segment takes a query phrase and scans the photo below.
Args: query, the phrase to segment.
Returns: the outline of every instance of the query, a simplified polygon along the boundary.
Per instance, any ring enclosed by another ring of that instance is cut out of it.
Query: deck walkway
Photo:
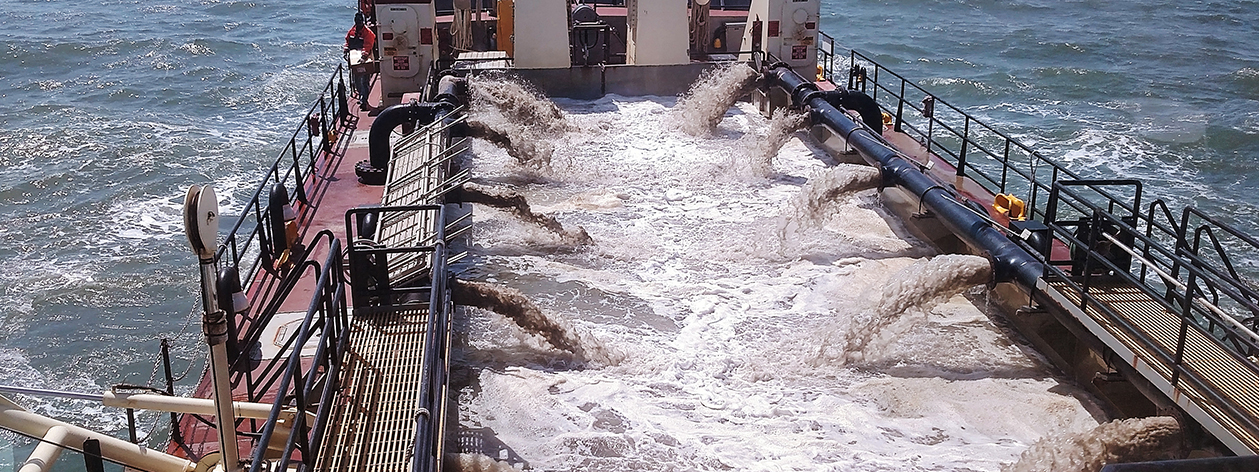
[[[342,363],[341,389],[325,440],[317,455],[316,470],[374,472],[379,471],[426,470],[444,455],[446,376],[449,371],[450,304],[442,274],[446,271],[444,211],[425,209],[390,210],[379,213],[379,227],[373,234],[361,235],[349,228],[351,284],[357,293],[370,295],[371,306],[357,302],[351,322],[349,346]],[[450,160],[467,147],[465,141],[450,141],[446,125],[438,121],[394,142],[388,177],[378,202],[386,208],[441,204],[444,194],[468,179],[466,173],[450,175]],[[358,261],[382,262],[388,275],[356,273],[357,268],[366,267],[374,271],[379,267]],[[421,448],[421,468],[412,468],[416,447]],[[375,277],[371,283],[360,280]]]
[[[1197,386],[1183,372],[1173,384],[1173,364],[1170,358],[1176,353],[1182,322],[1181,316],[1167,310],[1138,287],[1122,281],[1092,281],[1087,292],[1088,304],[1080,290],[1064,280],[1050,281],[1044,290],[1120,357],[1193,417],[1234,452],[1259,451],[1259,431],[1254,426],[1259,423],[1259,372],[1219,342],[1191,326],[1186,331],[1182,367],[1201,382]]]
[[[427,306],[376,313],[368,316],[358,316],[352,321],[350,347],[343,366],[342,393],[317,463],[317,470],[374,472],[410,470],[411,449],[415,438],[417,406],[423,369],[431,360],[415,354],[424,352],[428,314]]]

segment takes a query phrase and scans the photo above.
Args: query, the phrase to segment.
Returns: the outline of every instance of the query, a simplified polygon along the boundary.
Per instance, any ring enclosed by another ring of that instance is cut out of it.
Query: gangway
[[[447,388],[453,304],[448,287],[448,264],[454,259],[448,253],[447,242],[467,229],[466,218],[449,218],[443,201],[445,193],[467,181],[467,172],[451,172],[451,159],[467,148],[466,139],[452,139],[450,131],[463,119],[458,110],[447,119],[439,119],[402,138],[394,145],[381,205],[351,208],[345,215],[346,237],[353,243],[347,253],[354,310],[349,345],[343,366],[342,391],[316,468],[331,471],[438,471],[444,454]]]
[[[1160,200],[1152,204],[1148,213],[1140,214],[1141,183],[1133,180],[1076,180],[1056,182],[1052,188],[1045,219],[1055,238],[1071,248],[1068,257],[1048,257],[1041,301],[1066,311],[1115,354],[1111,358],[1127,364],[1237,455],[1251,455],[1259,451],[1259,340],[1253,329],[1259,293],[1235,272],[1220,237],[1233,236],[1232,241],[1259,251],[1259,244],[1231,226],[1212,219],[1203,219],[1192,241],[1186,238],[1195,217],[1206,216],[1189,209],[1169,226],[1154,220],[1166,207]],[[1210,239],[1209,252],[1200,247],[1204,237]],[[1217,266],[1207,258],[1212,256],[1220,262]],[[1249,319],[1250,327],[1238,320]]]

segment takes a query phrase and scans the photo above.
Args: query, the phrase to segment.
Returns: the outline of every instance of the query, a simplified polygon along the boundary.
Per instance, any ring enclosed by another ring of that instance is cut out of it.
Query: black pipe
[[[370,129],[368,138],[369,160],[359,162],[356,166],[356,173],[362,182],[369,185],[383,185],[391,152],[389,136],[396,127],[405,123],[416,122],[422,127],[445,117],[461,103],[460,97],[465,83],[464,79],[446,75],[439,82],[434,102],[424,103],[415,102],[388,107],[377,116]]]
[[[834,107],[855,111],[860,115],[865,125],[874,130],[881,130],[883,126],[882,114],[876,102],[869,96],[859,91],[838,89],[823,92],[824,99]]]
[[[397,126],[410,122],[417,122],[421,125],[426,125],[432,122],[434,118],[434,103],[416,103],[412,103],[395,105],[387,108],[378,115],[370,128],[368,142],[370,163],[373,168],[382,169],[387,167],[391,152],[389,136]]]
[[[846,138],[848,144],[873,165],[879,165],[885,186],[896,185],[918,197],[922,205],[933,213],[950,231],[972,247],[982,251],[992,263],[994,282],[1016,282],[1031,290],[1035,288],[1044,271],[1043,265],[1000,231],[994,228],[989,220],[966,207],[963,199],[956,195],[953,190],[932,179],[919,170],[916,165],[904,159],[839,109],[827,102],[825,93],[783,64],[776,64],[769,67],[765,74],[770,82],[790,92],[794,105],[806,106],[810,109],[813,122],[826,124]]]

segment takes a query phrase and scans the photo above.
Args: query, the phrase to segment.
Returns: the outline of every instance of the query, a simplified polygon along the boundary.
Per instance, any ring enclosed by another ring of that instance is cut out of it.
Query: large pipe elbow
[[[389,136],[396,127],[406,122],[417,122],[421,125],[427,125],[433,121],[433,104],[414,103],[395,105],[387,108],[378,115],[370,128],[368,140],[369,150],[369,160],[372,168],[385,169],[390,159],[391,150]]]

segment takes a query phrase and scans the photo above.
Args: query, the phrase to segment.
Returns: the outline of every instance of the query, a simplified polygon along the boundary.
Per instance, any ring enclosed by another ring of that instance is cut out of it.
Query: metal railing
[[[423,357],[426,361],[426,367],[423,371],[419,387],[420,393],[416,408],[416,425],[413,437],[411,472],[440,472],[444,451],[440,441],[443,436],[447,394],[446,390],[449,376],[449,357],[452,314],[454,306],[448,282],[449,274],[447,264],[448,258],[445,237],[443,233],[433,247],[431,267],[429,311]]]
[[[1051,190],[1045,222],[1055,237],[1070,249],[1070,258],[1046,257],[1046,280],[1062,281],[1079,295],[1079,309],[1101,311],[1109,324],[1140,344],[1156,358],[1145,360],[1167,375],[1166,381],[1174,388],[1186,387],[1205,397],[1236,424],[1259,435],[1259,419],[1253,386],[1238,391],[1229,384],[1259,378],[1259,335],[1255,335],[1259,293],[1234,270],[1225,245],[1259,254],[1259,241],[1190,207],[1184,210],[1179,221],[1174,221],[1164,202],[1155,200],[1144,214],[1139,209],[1140,183],[1132,180],[1058,181]],[[1098,286],[1114,286],[1115,282],[1140,290],[1160,311],[1178,318],[1175,339],[1158,339],[1148,327],[1098,300]],[[1190,336],[1219,348],[1212,356],[1188,357],[1186,351]],[[1138,188],[1132,201],[1121,201],[1114,196],[1128,193],[1115,187]],[[1227,366],[1225,373],[1209,371],[1217,364]]]
[[[1188,338],[1220,348],[1220,359],[1234,374],[1254,378],[1259,375],[1259,288],[1238,270],[1235,254],[1259,254],[1259,239],[1196,209],[1186,207],[1178,218],[1161,199],[1142,207],[1142,184],[1134,180],[1081,180],[1080,176],[860,53],[849,50],[847,64],[841,64],[833,38],[823,34],[819,37],[818,56],[822,77],[870,94],[893,121],[894,130],[907,134],[956,169],[956,176],[969,178],[994,194],[1012,193],[1025,199],[1029,219],[1043,221],[1047,228],[1035,243],[1018,241],[1027,251],[1040,257],[1046,268],[1045,278],[1066,284],[1079,295],[1080,308],[1103,311],[1113,329],[1121,330],[1155,354],[1153,361],[1164,372],[1173,388],[1186,387],[1216,403],[1232,423],[1259,435],[1258,413],[1251,390],[1237,390],[1218,382],[1219,373],[1209,375],[1201,359],[1189,359],[1186,353]],[[1102,287],[1114,287],[1116,283],[1126,284],[1160,307],[1155,312],[1170,313],[1177,331],[1172,341],[1161,343],[1098,298]]]
[[[893,129],[915,138],[932,153],[954,166],[957,177],[968,177],[992,193],[1014,194],[1025,201],[1029,219],[1040,219],[1045,215],[1047,196],[1054,182],[1063,179],[1081,179],[1079,175],[1021,142],[950,103],[856,50],[847,50],[847,64],[836,63],[844,52],[837,52],[834,38],[819,32],[818,61],[825,79],[868,94],[879,104],[881,110],[893,117]]]
[[[340,139],[353,116],[349,112],[346,99],[344,69],[339,65],[324,86],[321,92],[275,160],[268,169],[227,234],[217,253],[220,267],[235,267],[244,283],[258,280],[259,272],[268,272],[272,277],[265,277],[263,286],[248,287],[251,300],[268,300],[274,298],[275,284],[282,278],[284,270],[277,264],[281,255],[275,252],[276,242],[285,236],[274,234],[271,218],[283,215],[272,215],[267,205],[271,190],[279,185],[284,187],[295,203],[309,204],[307,179],[315,173],[316,165],[328,155],[341,152],[347,143]],[[231,326],[233,332],[262,328],[256,322],[249,327]],[[306,212],[308,218],[314,215],[310,212]]]
[[[442,435],[446,396],[445,391],[449,375],[449,343],[451,316],[453,305],[448,284],[448,256],[446,244],[445,205],[411,205],[383,207],[362,207],[349,210],[346,214],[347,239],[358,242],[348,250],[351,284],[356,314],[365,314],[411,306],[427,306],[428,314],[421,357],[424,361],[415,409],[416,424],[411,451],[411,472],[431,472],[440,470],[442,448],[439,440]],[[429,213],[423,220],[431,223],[430,237],[412,240],[416,245],[404,244],[387,247],[377,245],[363,237],[362,222],[368,219],[385,220],[393,214]],[[400,286],[389,281],[390,260],[405,256],[410,263],[428,265],[428,279]],[[412,256],[427,255],[423,262]],[[427,240],[433,241],[430,245],[417,245]]]
[[[246,385],[248,401],[261,401],[276,384],[286,384],[293,375],[315,378],[312,372],[294,373],[288,368],[292,363],[286,352],[296,341],[297,332],[290,336],[278,355],[272,359],[252,359],[248,350],[239,346],[251,347],[258,344],[268,323],[278,312],[282,302],[305,276],[307,270],[326,271],[331,262],[318,263],[303,260],[310,252],[291,255],[294,260],[282,265],[274,244],[287,236],[277,233],[272,218],[282,219],[284,215],[274,215],[269,204],[270,192],[279,187],[292,197],[292,204],[310,204],[306,194],[318,164],[343,151],[347,143],[339,138],[352,123],[345,94],[344,69],[338,66],[304,115],[283,149],[265,172],[255,191],[245,204],[216,253],[219,268],[235,268],[255,309],[240,315],[244,323],[238,323],[235,316],[228,316],[230,334],[229,341],[231,382],[233,386]],[[322,337],[334,333],[343,338],[344,320],[334,320],[327,307],[316,313],[308,313],[308,317],[318,315],[318,320],[305,320],[323,329]],[[312,304],[333,294],[333,286],[344,282],[339,271],[327,281],[322,279]],[[340,243],[329,233],[321,232],[307,244],[313,251],[322,241],[326,243],[331,256],[340,250]],[[314,366],[339,365],[339,350],[328,350],[321,343],[319,358]],[[182,439],[178,434],[180,418],[172,416],[172,441],[179,443]],[[258,426],[257,420],[247,420],[253,424],[246,435],[257,436]],[[171,391],[169,359],[164,355],[167,373],[167,391]],[[193,420],[213,426],[207,419],[194,415]],[[265,449],[266,442],[256,443],[260,449]],[[257,370],[254,361],[266,366]],[[334,264],[341,267],[339,256]]]
[[[895,129],[914,137],[929,150],[955,167],[957,176],[970,178],[992,193],[1013,193],[1026,199],[1029,219],[1048,221],[1058,217],[1048,215],[1064,208],[1051,209],[1048,196],[1059,181],[1106,182],[1101,185],[1072,183],[1068,186],[1086,185],[1095,196],[1103,200],[1107,213],[1125,212],[1127,223],[1134,226],[1139,218],[1145,228],[1145,236],[1175,249],[1177,262],[1168,262],[1168,272],[1185,278],[1209,277],[1211,281],[1204,289],[1214,302],[1224,304],[1245,312],[1259,302],[1254,287],[1239,274],[1229,254],[1244,251],[1259,252],[1259,240],[1193,208],[1186,208],[1178,222],[1163,201],[1153,202],[1142,217],[1140,184],[1126,184],[1128,194],[1120,191],[1113,181],[1083,181],[1079,175],[1013,138],[974,117],[865,55],[850,49],[845,70],[840,68],[834,38],[819,32],[818,57],[824,78],[833,82],[841,72],[848,89],[867,91],[893,119]],[[1092,208],[1080,200],[1059,198],[1054,203],[1087,215]],[[1242,316],[1253,331],[1259,324],[1259,317],[1253,313]],[[1192,275],[1183,268],[1191,264],[1205,272],[1200,276]],[[923,98],[933,102],[931,113],[924,113]],[[1149,269],[1142,266],[1139,278],[1147,281]],[[1200,222],[1190,235],[1190,220]]]
[[[443,205],[425,205],[377,206],[357,207],[346,212],[346,236],[352,243],[347,252],[347,258],[349,262],[351,294],[356,312],[368,312],[400,305],[408,301],[426,300],[428,296],[428,286],[407,286],[389,278],[399,264],[406,264],[431,267],[431,254],[438,245],[445,246],[445,209]],[[382,221],[387,219],[400,219],[428,225],[420,236],[388,245],[382,244],[365,235],[380,230],[365,228],[365,221]]]
[[[299,470],[308,470],[313,467],[335,404],[334,397],[339,388],[340,368],[349,338],[349,317],[345,294],[344,274],[340,241],[328,230],[323,230],[315,238],[314,243],[327,240],[326,256],[322,262],[306,260],[293,272],[301,274],[311,270],[317,277],[315,291],[299,329],[286,337],[280,348],[280,353],[271,363],[284,369],[266,377],[266,381],[260,390],[249,389],[251,397],[256,393],[275,394],[272,409],[255,444],[250,471],[288,470],[295,459],[301,462]],[[283,425],[288,431],[278,456],[270,457],[280,418],[287,411],[294,412]],[[317,340],[313,353],[306,353],[312,340]],[[273,458],[277,463],[267,463],[268,458]]]

